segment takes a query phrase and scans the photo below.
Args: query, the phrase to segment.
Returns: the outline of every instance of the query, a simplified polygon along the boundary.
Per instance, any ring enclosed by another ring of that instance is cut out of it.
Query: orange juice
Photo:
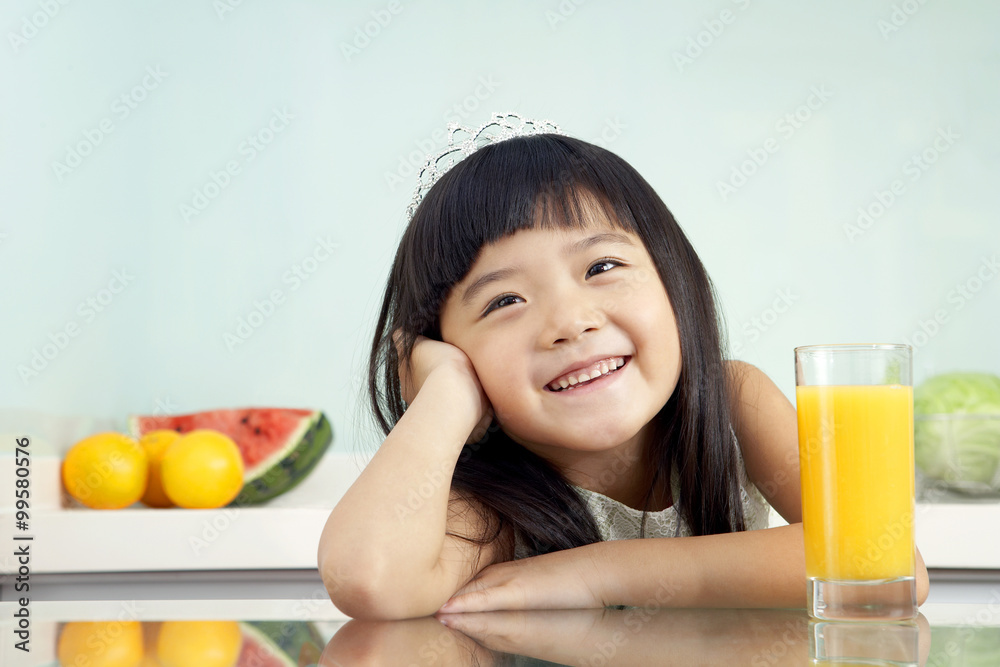
[[[914,501],[912,387],[896,385],[852,386],[800,386],[796,389],[806,565],[807,577],[825,580],[862,581],[914,577],[913,517]]]

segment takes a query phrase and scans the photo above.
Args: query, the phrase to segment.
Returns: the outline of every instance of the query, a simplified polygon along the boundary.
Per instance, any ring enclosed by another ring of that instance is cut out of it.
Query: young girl
[[[602,148],[559,133],[524,133],[477,149],[439,177],[413,211],[387,284],[369,365],[370,395],[376,419],[388,437],[331,514],[319,545],[319,569],[334,605],[352,617],[396,619],[446,612],[610,606],[804,606],[806,593],[795,410],[765,374],[747,364],[725,360],[711,283],[690,243],[651,186],[624,160]],[[769,510],[764,498],[792,525],[766,529]],[[918,563],[920,600],[925,596],[926,572]],[[493,118],[512,135],[508,118]]]

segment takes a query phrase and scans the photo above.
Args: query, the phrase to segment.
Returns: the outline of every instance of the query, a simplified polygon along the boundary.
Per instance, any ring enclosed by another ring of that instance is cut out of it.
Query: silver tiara
[[[518,137],[549,133],[564,135],[561,129],[551,121],[526,119],[515,113],[500,113],[494,112],[489,121],[474,129],[454,123],[448,123],[448,145],[442,151],[428,156],[418,174],[418,183],[410,204],[407,209],[407,218],[412,219],[414,212],[425,195],[444,173],[462,159],[485,146]]]

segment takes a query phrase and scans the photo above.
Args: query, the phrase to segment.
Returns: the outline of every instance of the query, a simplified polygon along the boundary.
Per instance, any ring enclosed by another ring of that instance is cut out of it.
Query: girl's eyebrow
[[[603,232],[569,244],[563,248],[562,255],[569,256],[583,252],[592,247],[599,244],[615,244],[636,247],[630,238],[624,234],[616,232]],[[506,267],[484,274],[475,280],[464,292],[462,298],[462,305],[468,305],[489,284],[518,274],[523,270],[519,264],[511,267]]]

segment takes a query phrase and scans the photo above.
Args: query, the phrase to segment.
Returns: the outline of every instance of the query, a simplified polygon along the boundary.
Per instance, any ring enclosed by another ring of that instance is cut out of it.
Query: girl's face
[[[440,313],[442,339],[467,353],[502,428],[513,440],[553,462],[571,463],[575,452],[607,451],[627,444],[629,452],[641,452],[650,434],[650,422],[673,393],[680,374],[679,337],[670,301],[652,260],[639,237],[613,227],[598,207],[593,207],[585,230],[522,230],[489,246],[484,246],[466,278],[451,289]],[[562,382],[573,388],[554,391]]]

